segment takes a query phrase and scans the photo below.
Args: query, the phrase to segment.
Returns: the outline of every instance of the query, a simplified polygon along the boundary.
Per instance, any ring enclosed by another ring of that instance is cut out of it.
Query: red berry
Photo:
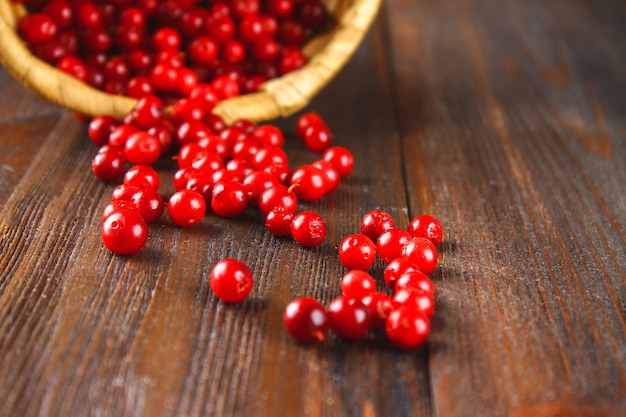
[[[429,297],[434,299],[435,293],[435,288],[433,283],[427,275],[420,271],[416,270],[417,271],[412,271],[403,273],[396,281],[395,290],[397,291],[408,288],[416,288],[421,290],[425,292]]]
[[[111,251],[117,254],[124,255],[129,255],[138,252],[144,245],[147,239],[148,233],[148,228],[145,222],[138,212],[131,210],[119,210],[108,215],[102,226],[102,240],[105,246]]]
[[[315,213],[307,211],[305,211],[296,215],[293,219],[291,225],[291,234],[298,244],[304,247],[313,247],[322,243],[326,236],[326,225],[322,217]]]
[[[264,171],[254,171],[246,176],[243,183],[246,189],[246,196],[248,203],[253,205],[258,206],[260,196],[264,191],[273,186],[279,184],[278,179],[273,175]]]
[[[419,271],[419,267],[407,258],[399,257],[401,258],[396,258],[390,261],[385,268],[384,273],[384,279],[386,284],[390,289],[394,290],[397,281],[403,274],[415,271]]]
[[[391,312],[386,323],[386,334],[389,341],[395,346],[402,349],[413,349],[423,344],[430,333],[431,328],[429,319],[418,311],[403,307]]]
[[[218,215],[224,217],[235,217],[243,213],[247,205],[246,194],[246,190],[244,185],[238,182],[217,182],[213,187],[212,192],[211,207],[213,212]]]
[[[102,219],[103,223],[109,216],[115,212],[122,210],[126,210],[135,211],[137,210],[135,206],[131,201],[125,200],[116,200],[118,201],[113,201],[106,206],[103,212]]]
[[[117,125],[117,121],[111,116],[102,115],[104,116],[97,116],[92,119],[89,124],[88,131],[89,136],[91,140],[96,146],[100,147],[108,143],[109,136],[113,130]]]
[[[374,292],[361,300],[363,304],[367,307],[370,312],[370,315],[372,319],[372,329],[379,329],[384,328],[388,316],[394,309],[393,300],[386,294],[378,292]]]
[[[405,245],[411,239],[411,235],[405,230],[398,228],[392,228],[381,234],[377,241],[377,248],[379,256],[383,261],[388,262],[396,258],[403,257],[402,252]]]
[[[324,121],[322,119],[318,114],[313,112],[309,112],[299,117],[296,123],[296,132],[299,137],[303,139],[306,131],[311,126],[315,124],[320,124],[324,125]]]
[[[290,183],[299,200],[310,202],[315,201],[323,197],[327,191],[325,180],[325,176],[322,170],[312,165],[304,165],[294,171],[291,177]]]
[[[409,240],[402,248],[402,256],[407,258],[418,266],[419,269],[426,274],[432,273],[436,267],[438,258],[438,253],[433,243],[428,239],[416,237]]]
[[[143,131],[139,131],[130,135],[124,146],[124,153],[129,162],[135,165],[150,165],[155,163],[158,159],[161,153],[161,146],[159,140],[155,137],[147,132]]]
[[[343,178],[350,174],[353,169],[354,165],[354,159],[352,153],[345,148],[338,146],[334,146],[327,149],[323,154],[322,159],[328,162],[336,168],[342,178]]]
[[[427,292],[420,288],[407,287],[396,291],[393,297],[393,303],[396,308],[405,307],[419,311],[427,317],[432,316],[435,307],[434,300]]]
[[[130,168],[124,175],[124,184],[129,185],[135,185],[148,190],[156,191],[159,187],[160,179],[158,174],[152,167],[144,165],[137,165]]]
[[[291,191],[285,186],[281,184],[278,184],[270,187],[260,194],[258,204],[261,213],[265,216],[272,210],[276,208],[290,212],[295,213],[298,207],[298,199],[295,193]]]
[[[253,285],[253,276],[251,271],[247,265],[240,261],[235,259],[224,259],[216,264],[212,269],[210,273],[210,284],[213,291],[218,298],[225,302],[232,303],[236,303],[242,301],[248,296],[252,289]]]
[[[322,152],[326,150],[329,146],[332,139],[332,135],[329,129],[326,125],[322,124],[315,124],[310,126],[305,132],[303,139],[307,148],[313,152]]]
[[[98,178],[104,181],[116,181],[124,172],[126,158],[121,148],[118,150],[111,149],[103,152],[98,152],[92,161],[92,171],[96,176]]]
[[[361,221],[360,227],[361,233],[367,236],[375,242],[382,233],[395,227],[395,223],[393,217],[389,214],[381,210],[372,210],[364,215]]]
[[[323,160],[319,160],[312,163],[312,165],[320,169],[324,176],[324,181],[326,185],[327,193],[334,191],[338,188],[340,184],[341,178],[337,170],[329,163]]]
[[[251,138],[256,140],[260,143],[264,145],[269,146],[282,147],[284,144],[284,136],[282,132],[278,127],[270,125],[262,125],[257,127],[253,130],[251,134]]]
[[[294,213],[288,211],[281,208],[273,208],[265,217],[265,225],[268,231],[275,236],[289,236],[291,233],[291,224],[293,220]]]
[[[289,334],[301,343],[313,343],[323,341],[328,329],[328,320],[325,308],[319,301],[308,297],[301,297],[290,302],[285,309],[283,317],[283,322]]]
[[[371,267],[376,258],[376,245],[366,236],[362,234],[352,234],[343,239],[339,246],[338,252],[339,254],[339,258],[344,267],[350,270],[356,269],[361,270],[366,270]]]
[[[143,190],[133,194],[130,200],[146,223],[152,223],[160,218],[164,210],[164,203],[160,194],[152,190]]]
[[[168,212],[170,217],[175,224],[181,227],[189,227],[201,221],[206,212],[206,203],[202,195],[195,191],[185,189],[176,192],[172,195],[167,204]]]
[[[355,269],[348,272],[342,277],[341,284],[341,289],[344,296],[348,298],[355,298],[361,300],[365,297],[373,294],[376,290],[376,282],[372,276],[362,270]]]
[[[46,14],[42,13],[31,13],[33,14],[28,14],[21,18],[18,24],[19,33],[28,43],[33,44],[41,43],[53,39],[57,31],[57,25],[53,18]]]
[[[333,300],[329,305],[327,311],[327,316],[329,321],[329,325],[333,332],[343,339],[352,340],[358,340],[364,338],[371,328],[372,322],[369,311],[362,302],[356,299],[340,296]]]
[[[407,229],[412,236],[417,237],[425,238],[431,241],[434,245],[438,245],[441,241],[443,236],[442,227],[439,221],[435,217],[428,215],[420,215],[411,220]]]

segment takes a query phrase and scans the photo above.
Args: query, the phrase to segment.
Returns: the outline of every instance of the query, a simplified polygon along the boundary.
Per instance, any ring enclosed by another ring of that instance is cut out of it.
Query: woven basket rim
[[[371,25],[381,4],[381,0],[322,0],[332,12],[340,6],[347,6],[337,17],[336,25],[331,31],[315,38],[304,47],[305,54],[310,54],[310,60],[304,67],[264,83],[258,93],[247,94],[221,101],[213,111],[229,123],[241,118],[259,122],[288,116],[306,107],[314,96],[329,83],[354,53]],[[137,99],[104,93],[53,67],[31,54],[16,32],[16,10],[9,0],[0,0],[0,63],[23,85],[47,100],[87,116],[108,115],[121,119],[134,108]]]

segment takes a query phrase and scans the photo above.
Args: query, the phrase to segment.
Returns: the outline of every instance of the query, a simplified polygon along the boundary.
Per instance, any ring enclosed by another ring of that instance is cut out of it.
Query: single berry
[[[291,225],[291,233],[296,242],[302,246],[307,248],[314,247],[322,243],[326,236],[327,229],[323,218],[314,212],[306,211],[297,214],[293,219]]]
[[[434,245],[438,245],[441,241],[443,236],[442,227],[439,221],[435,217],[428,215],[419,215],[410,221],[407,230],[412,236],[417,237],[425,238],[431,241]]]
[[[392,228],[381,234],[377,241],[377,248],[379,256],[383,261],[388,262],[396,258],[403,257],[402,252],[405,245],[412,237],[407,231],[399,228]]]
[[[369,237],[363,234],[352,234],[343,239],[339,246],[338,252],[340,261],[344,267],[350,270],[356,269],[361,270],[368,270],[376,259],[376,246]]]
[[[404,307],[392,311],[387,319],[385,328],[388,340],[396,347],[407,350],[416,348],[423,344],[429,336],[431,328],[429,319],[425,316],[421,312]]]
[[[340,174],[342,178],[346,177],[348,175],[352,172],[354,165],[354,157],[350,151],[343,147],[338,146],[334,146],[327,149],[323,154],[322,159],[328,162],[336,168]]]
[[[243,213],[247,205],[246,192],[245,186],[238,182],[228,182],[224,181],[215,183],[212,190],[211,208],[214,213],[223,217],[235,217]]]
[[[434,312],[435,304],[434,299],[427,292],[420,288],[407,287],[403,289],[397,290],[393,296],[393,303],[395,308],[405,307],[422,312],[426,317],[430,317]]]
[[[278,208],[293,213],[295,213],[298,207],[298,199],[295,193],[289,190],[289,188],[281,184],[272,186],[262,192],[259,197],[258,206],[262,214],[265,216],[273,209]]]
[[[429,240],[424,238],[416,237],[409,240],[402,248],[402,256],[407,258],[418,266],[419,269],[426,274],[432,273],[436,267],[438,259],[438,254],[434,244]]]
[[[365,297],[374,293],[376,289],[376,283],[373,277],[369,273],[356,269],[348,272],[342,277],[341,284],[341,289],[344,296],[348,298],[355,298],[361,300]]]
[[[397,280],[404,274],[416,271],[420,271],[417,265],[408,259],[403,257],[395,258],[389,262],[385,268],[384,273],[384,279],[387,286],[394,291]]]
[[[381,234],[395,227],[395,222],[392,216],[388,213],[382,210],[372,210],[364,215],[361,221],[360,227],[361,233],[367,236],[375,242]]]
[[[173,222],[180,227],[189,227],[201,221],[206,212],[206,202],[201,194],[192,190],[183,189],[173,194],[167,203],[168,213]]]
[[[133,194],[130,200],[146,223],[150,223],[154,222],[160,218],[164,210],[164,203],[160,194],[153,190],[143,190]]]
[[[299,200],[309,202],[315,201],[323,197],[327,193],[327,188],[325,180],[325,176],[322,170],[312,165],[304,165],[294,171],[291,177],[290,183]]]
[[[138,212],[133,210],[122,210],[124,209],[110,213],[103,223],[101,232],[103,244],[112,252],[121,255],[130,255],[139,251],[144,245],[147,239],[148,233],[148,228],[145,222]]]
[[[294,217],[294,213],[290,211],[285,210],[281,208],[273,208],[265,217],[265,225],[268,231],[275,236],[283,237],[284,236],[289,236],[291,233],[291,224]]]
[[[333,300],[329,305],[327,311],[327,315],[330,327],[337,336],[349,340],[359,340],[365,337],[371,328],[372,322],[369,311],[362,302],[356,299],[340,296]]]
[[[418,270],[414,270],[416,271],[406,272],[400,275],[400,276],[396,281],[395,290],[397,291],[408,288],[417,288],[424,291],[429,297],[434,299],[435,293],[435,288],[433,283],[429,277],[425,274]]]
[[[234,303],[242,301],[248,296],[252,289],[253,285],[253,276],[251,271],[247,265],[240,261],[235,259],[224,259],[216,264],[210,272],[210,284],[215,295],[223,301],[230,303]]]
[[[323,341],[328,329],[328,320],[325,308],[320,302],[312,298],[306,297],[301,297],[290,302],[285,309],[283,316],[283,323],[290,335],[298,341],[302,343],[314,343]]]
[[[394,309],[393,301],[389,295],[379,292],[375,292],[361,299],[363,304],[367,307],[370,312],[370,315],[372,319],[372,329],[380,329],[384,328],[388,316]]]

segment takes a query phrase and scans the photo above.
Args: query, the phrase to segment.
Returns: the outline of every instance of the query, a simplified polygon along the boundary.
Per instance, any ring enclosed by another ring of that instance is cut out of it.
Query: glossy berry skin
[[[401,349],[407,350],[416,348],[423,344],[427,339],[430,333],[431,328],[429,319],[418,311],[403,307],[393,311],[387,319],[385,328],[387,337],[391,344]]]
[[[323,124],[314,124],[308,127],[303,137],[306,147],[313,152],[321,153],[325,151],[329,147],[332,140],[332,135],[329,128]]]
[[[154,222],[160,218],[164,210],[164,203],[162,197],[155,190],[143,190],[136,193],[131,197],[130,201],[146,223],[150,223]]]
[[[435,217],[428,215],[419,215],[410,221],[407,230],[412,236],[417,237],[425,238],[431,241],[434,245],[438,245],[441,241],[443,236],[442,227],[439,221]]]
[[[402,248],[402,256],[407,258],[418,266],[419,269],[426,274],[432,273],[436,267],[438,258],[438,253],[433,243],[428,239],[416,237],[409,240]]]
[[[361,221],[360,226],[361,233],[367,236],[375,242],[382,233],[395,227],[395,222],[392,216],[388,213],[382,210],[372,210],[364,215]]]
[[[343,147],[338,146],[334,146],[327,149],[323,154],[322,159],[328,162],[336,168],[342,178],[346,177],[352,172],[354,165],[354,158],[351,152],[347,149]]]
[[[300,246],[309,248],[314,247],[322,243],[326,236],[327,228],[323,218],[314,212],[304,211],[297,214],[293,219],[290,227],[292,236]]]
[[[273,208],[265,217],[265,225],[268,231],[275,236],[282,237],[291,235],[291,224],[293,220],[294,213],[280,208]]]
[[[328,306],[327,313],[330,328],[338,337],[348,340],[359,340],[365,337],[372,327],[372,321],[369,310],[364,306],[362,302],[356,299],[341,296],[334,299]]]
[[[363,234],[352,234],[343,239],[339,246],[338,252],[340,261],[344,267],[350,270],[368,270],[376,259],[376,246],[371,239]]]
[[[377,241],[377,248],[379,256],[383,261],[388,262],[396,258],[403,257],[402,252],[405,245],[412,237],[407,231],[399,228],[393,228],[380,235]]]
[[[348,298],[355,298],[359,300],[374,293],[376,289],[376,283],[373,277],[365,271],[356,269],[348,272],[342,277],[341,284],[341,289],[344,296]]]
[[[212,211],[216,214],[223,217],[235,217],[243,213],[247,205],[246,192],[245,186],[243,184],[236,182],[218,182],[213,186],[211,204]]]
[[[109,182],[116,180],[124,174],[126,158],[121,148],[117,149],[110,149],[102,152],[98,152],[94,157],[92,161],[92,171],[98,179]]]
[[[139,131],[130,135],[124,146],[124,153],[129,162],[135,165],[153,165],[158,159],[161,152],[161,147],[158,139],[149,133],[143,131]]]
[[[401,275],[396,281],[395,290],[398,291],[409,288],[414,288],[419,289],[425,292],[430,298],[434,299],[435,293],[435,288],[433,283],[427,275],[417,269],[416,271],[406,272]]]
[[[329,326],[325,307],[318,301],[312,298],[306,297],[301,297],[290,302],[286,307],[283,316],[283,323],[289,334],[299,342],[307,344],[320,342],[324,340],[326,334]]]
[[[34,13],[32,14],[28,14],[21,18],[18,23],[19,34],[30,44],[38,44],[52,39],[57,34],[58,27],[53,18],[46,14],[42,13]]]
[[[384,293],[375,292],[361,299],[363,304],[367,307],[370,312],[370,315],[372,319],[372,329],[381,329],[385,327],[386,321],[389,315],[395,308],[391,297]]]
[[[428,293],[420,288],[407,287],[396,291],[393,297],[393,303],[395,308],[404,307],[419,311],[429,318],[434,312],[435,305],[434,300]]]
[[[417,265],[408,259],[403,257],[395,258],[389,262],[385,268],[384,273],[384,279],[386,284],[390,289],[394,290],[397,280],[404,274],[416,271],[420,271]]]
[[[159,188],[160,180],[158,173],[152,167],[144,165],[137,165],[130,168],[124,175],[124,184],[129,185],[135,185],[148,190],[156,191]]]
[[[315,201],[321,198],[326,194],[327,190],[324,173],[318,168],[312,165],[304,165],[294,171],[291,178],[290,183],[299,200],[309,202]]]
[[[216,264],[210,272],[210,284],[213,291],[218,298],[227,303],[235,303],[243,301],[249,294],[253,287],[253,276],[251,271],[247,265],[240,261],[235,259],[224,259]]]
[[[312,163],[312,165],[320,169],[323,174],[326,187],[326,192],[329,193],[334,191],[338,188],[340,184],[341,178],[337,170],[329,163],[323,160],[319,160]]]
[[[110,213],[103,223],[101,232],[103,244],[112,252],[121,255],[130,255],[139,251],[144,245],[147,239],[148,233],[148,228],[145,222],[137,211],[131,210],[120,210]]]
[[[100,147],[108,143],[108,139],[110,134],[117,125],[117,121],[111,116],[102,115],[94,117],[90,122],[88,128],[88,134],[91,140],[96,146]]]
[[[183,190],[178,191],[171,196],[167,204],[168,213],[173,222],[180,227],[187,227],[192,226],[201,221],[206,212],[206,202],[201,194],[192,190],[183,189]]]
[[[303,139],[306,131],[311,126],[316,124],[320,124],[324,125],[324,121],[317,113],[313,112],[309,112],[299,117],[296,123],[296,132],[299,137]]]
[[[278,208],[292,213],[296,212],[298,205],[298,199],[295,193],[282,184],[278,184],[270,187],[260,194],[258,202],[258,206],[262,214],[265,216],[273,209]]]

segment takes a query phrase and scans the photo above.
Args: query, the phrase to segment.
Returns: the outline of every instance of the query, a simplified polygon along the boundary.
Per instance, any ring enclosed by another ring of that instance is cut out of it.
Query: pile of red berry
[[[308,61],[300,49],[306,42],[330,24],[329,14],[318,0],[100,0],[12,0],[16,3],[24,3],[29,13],[18,21],[18,32],[36,56],[96,88],[112,94],[119,94],[137,98],[153,95],[157,95],[169,103],[170,99],[186,97],[199,82],[209,84],[220,99],[257,91],[263,82],[302,67]]]
[[[364,338],[371,330],[384,329],[387,338],[393,345],[403,349],[413,349],[423,344],[430,332],[430,318],[434,311],[434,285],[428,276],[437,266],[437,251],[435,247],[442,239],[442,229],[438,220],[428,215],[420,215],[411,221],[407,230],[396,228],[392,217],[388,213],[375,209],[364,216],[361,223],[361,233],[348,236],[339,245],[339,259],[348,271],[341,279],[342,295],[334,299],[326,308],[321,302],[309,297],[298,298],[289,303],[284,313],[283,321],[288,331],[294,338],[303,343],[313,343],[323,341],[329,328],[339,337],[348,340],[358,340]],[[393,292],[393,296],[378,290],[373,276],[366,272],[373,264],[377,254],[387,264],[384,273],[384,280],[388,288]]]

